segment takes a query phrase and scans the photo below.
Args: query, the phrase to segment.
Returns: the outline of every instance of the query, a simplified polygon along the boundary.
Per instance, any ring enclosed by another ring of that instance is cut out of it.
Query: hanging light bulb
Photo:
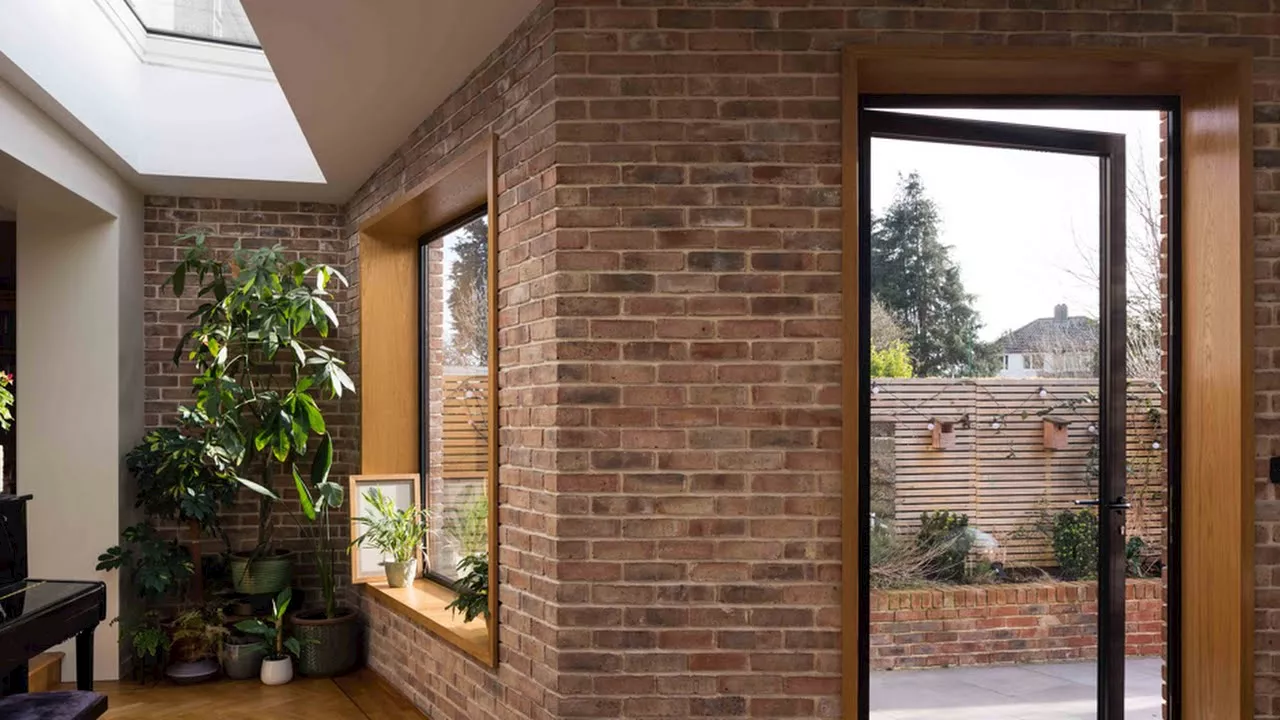
[[[991,427],[998,430],[1001,426],[1001,422],[999,420],[995,420],[991,422]]]
[[[1091,424],[1088,426],[1088,430],[1090,434],[1096,434],[1097,432],[1097,427],[1095,424]]]
[[[1039,387],[1038,394],[1040,398],[1046,398],[1048,393],[1044,387]]]
[[[929,422],[927,425],[927,429],[929,430],[933,430],[935,428],[935,424],[933,422]]]
[[[1158,451],[1161,447],[1161,443],[1157,440],[1152,443],[1152,448]]]
[[[873,383],[871,387],[870,392],[874,395],[878,395],[881,389],[878,383]]]

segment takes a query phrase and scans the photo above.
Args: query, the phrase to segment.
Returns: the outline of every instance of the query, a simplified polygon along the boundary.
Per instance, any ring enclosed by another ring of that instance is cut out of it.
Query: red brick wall
[[[871,669],[876,670],[1076,661],[1094,659],[1097,655],[1097,583],[1048,583],[1044,584],[979,586],[920,590],[873,590],[871,598]],[[1128,656],[1159,656],[1163,655],[1162,628],[1163,583],[1160,579],[1131,580],[1126,583],[1126,639]]]
[[[557,459],[553,445],[555,360],[551,262],[556,236],[550,234],[554,153],[552,93],[552,20],[547,3],[534,12],[395,152],[347,204],[345,233],[349,275],[359,287],[357,228],[361,221],[447,163],[456,149],[487,131],[498,135],[498,257],[501,474],[499,552],[501,637],[500,666],[496,672],[482,667],[450,645],[375,603],[363,603],[370,626],[368,641],[369,664],[435,720],[502,720],[561,717],[556,676],[560,584],[547,570],[568,548],[557,542],[554,523]],[[358,301],[348,309],[356,317]]]
[[[145,419],[148,430],[176,421],[177,406],[193,402],[190,380],[195,371],[189,362],[175,367],[172,354],[184,331],[191,327],[186,316],[200,305],[191,281],[181,301],[173,296],[172,289],[162,287],[190,243],[177,241],[178,236],[193,228],[206,227],[210,246],[228,251],[239,241],[246,249],[282,244],[288,253],[342,268],[346,262],[346,242],[341,233],[341,209],[333,204],[157,196],[145,197],[144,255],[145,389]],[[322,404],[335,444],[335,479],[344,484],[356,465],[356,398]],[[281,545],[299,553],[295,560],[296,586],[305,593],[305,603],[319,603],[320,584],[306,546],[284,512],[279,512],[276,535]],[[235,550],[251,549],[257,537],[257,498],[243,489],[236,507],[222,517]],[[350,328],[342,324],[326,343],[351,361]],[[335,286],[335,311],[344,315],[347,293]],[[344,513],[333,520],[343,536],[350,528]],[[220,552],[223,546],[220,541],[206,540],[205,552]],[[341,583],[350,577],[345,563],[336,570]]]
[[[1280,167],[1280,65],[1272,57],[1280,29],[1270,0],[934,0],[927,7],[901,0],[721,0],[548,0],[385,164],[348,206],[347,229],[437,166],[461,143],[490,126],[502,137],[500,213],[502,428],[500,571],[502,665],[495,676],[477,672],[431,636],[374,616],[373,663],[436,717],[838,717],[840,710],[840,370],[839,47],[850,43],[1123,46],[1244,45],[1256,53],[1258,236],[1269,242],[1277,232],[1276,167]],[[1258,717],[1280,718],[1280,652],[1274,653],[1272,568],[1280,545],[1280,503],[1259,465]],[[1258,284],[1260,456],[1280,451],[1268,336],[1279,322],[1272,285],[1276,252],[1259,244]]]

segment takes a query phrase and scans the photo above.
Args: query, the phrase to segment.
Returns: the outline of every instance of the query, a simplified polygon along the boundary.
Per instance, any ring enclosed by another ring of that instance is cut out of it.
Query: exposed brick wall
[[[557,459],[550,449],[549,427],[554,424],[554,348],[547,341],[553,337],[549,256],[557,240],[546,231],[552,201],[550,167],[553,163],[552,46],[550,2],[544,3],[425,121],[360,189],[346,207],[347,272],[358,289],[358,229],[360,222],[446,164],[459,147],[488,131],[498,135],[498,252],[501,490],[495,509],[500,506],[499,590],[501,629],[500,668],[495,672],[478,665],[454,647],[373,602],[365,602],[370,665],[436,720],[501,720],[559,718],[555,694],[557,625],[555,605],[561,588],[545,570],[563,550],[553,538]],[[357,318],[358,300],[347,309]]]
[[[1274,241],[1280,63],[1271,58],[1280,29],[1270,0],[933,0],[928,8],[904,0],[624,0],[547,0],[385,164],[349,204],[347,220],[354,269],[354,225],[443,161],[463,141],[492,126],[502,138],[500,371],[502,376],[501,572],[502,665],[495,675],[426,671],[457,653],[433,637],[378,618],[371,641],[381,669],[437,718],[472,717],[439,697],[449,691],[473,699],[479,717],[838,717],[840,710],[839,502],[840,238],[839,48],[847,44],[966,44],[1153,47],[1243,45],[1256,54],[1258,237]],[[1274,653],[1272,579],[1280,504],[1259,463],[1258,717],[1280,718],[1280,652]],[[1260,457],[1280,451],[1268,338],[1277,323],[1273,242],[1262,242],[1258,267]],[[413,662],[376,648],[404,642]]]
[[[1048,583],[1042,584],[953,587],[924,590],[875,590],[871,596],[871,669],[876,670],[1077,661],[1097,658],[1097,583]],[[1158,579],[1130,580],[1126,584],[1126,652],[1130,657],[1163,655],[1162,629],[1163,581]]]
[[[145,419],[148,430],[175,422],[178,405],[192,403],[191,379],[195,368],[185,360],[180,366],[173,365],[173,353],[184,331],[191,327],[187,315],[199,306],[193,280],[189,282],[184,296],[180,301],[163,285],[190,244],[177,238],[192,228],[207,228],[209,246],[229,252],[238,241],[247,249],[282,244],[290,255],[343,268],[346,257],[346,242],[341,233],[341,209],[333,204],[157,196],[145,197],[144,278],[145,366]],[[343,485],[355,466],[357,400],[350,398],[343,402],[323,402],[328,428],[335,442],[334,478]],[[320,602],[320,584],[309,555],[309,546],[299,538],[287,512],[281,511],[276,515],[279,544],[295,551],[295,585],[303,591],[307,605]],[[222,517],[235,550],[248,550],[255,544],[257,535],[257,498],[251,492],[242,489],[237,505]],[[325,343],[351,361],[350,330],[344,322]],[[348,294],[334,283],[335,311],[344,314]],[[344,537],[350,532],[345,512],[334,517],[335,526]],[[205,552],[220,552],[222,542],[205,540]],[[341,584],[350,576],[345,562],[336,571]],[[295,498],[291,490],[285,497]]]

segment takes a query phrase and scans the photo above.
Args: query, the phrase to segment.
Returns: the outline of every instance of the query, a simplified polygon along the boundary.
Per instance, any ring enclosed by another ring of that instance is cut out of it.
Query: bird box
[[[953,448],[956,442],[955,426],[955,422],[951,421],[946,421],[933,418],[929,423],[932,428],[932,448],[936,450],[945,450]]]
[[[1048,450],[1061,450],[1067,448],[1069,439],[1068,426],[1068,421],[1050,416],[1042,418],[1043,434],[1043,447]]]

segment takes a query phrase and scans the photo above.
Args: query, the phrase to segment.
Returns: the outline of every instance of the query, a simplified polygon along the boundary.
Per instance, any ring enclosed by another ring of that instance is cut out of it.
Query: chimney
[[[1054,320],[1057,322],[1066,322],[1068,318],[1068,308],[1066,304],[1057,304],[1054,309]]]

